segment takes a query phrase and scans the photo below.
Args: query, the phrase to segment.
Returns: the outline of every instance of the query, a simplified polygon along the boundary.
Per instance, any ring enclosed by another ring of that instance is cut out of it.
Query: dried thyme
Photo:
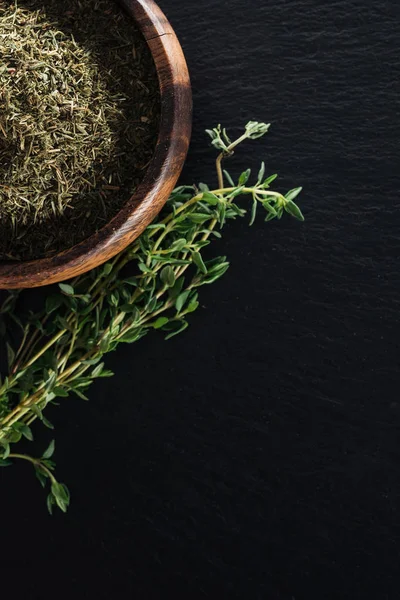
[[[153,153],[158,127],[159,103],[158,86],[154,64],[145,42],[135,29],[132,20],[123,14],[118,6],[105,0],[70,0],[60,3],[55,0],[25,0],[16,4],[0,3],[0,259],[30,259],[52,254],[82,240],[105,224],[119,210],[138,184]]]

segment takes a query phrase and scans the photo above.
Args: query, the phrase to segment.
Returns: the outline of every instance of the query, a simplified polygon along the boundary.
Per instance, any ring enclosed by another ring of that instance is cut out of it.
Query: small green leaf
[[[4,451],[2,455],[3,460],[6,460],[8,457],[10,453],[10,444],[6,441],[2,440],[1,444],[3,447]]]
[[[169,319],[166,317],[159,317],[154,323],[153,325],[154,329],[159,329],[161,328],[169,322]]]
[[[60,509],[65,513],[69,504],[70,498],[68,490],[63,484],[57,482],[53,482],[51,486],[51,492],[54,498],[56,503]]]
[[[184,238],[179,238],[173,242],[170,248],[170,252],[178,252],[182,250],[186,245],[187,244],[187,240]]]
[[[206,201],[208,204],[213,205],[217,205],[219,202],[220,201],[218,197],[214,194],[210,192],[204,192],[203,195],[202,200]]]
[[[293,201],[301,192],[302,191],[302,187],[298,187],[291,190],[285,195],[286,200],[289,202],[289,201]]]
[[[42,414],[41,422],[49,429],[53,430],[54,428],[53,424],[43,415]]]
[[[61,306],[63,301],[62,297],[56,295],[52,295],[48,297],[47,297],[45,306],[46,312],[47,316],[56,310]]]
[[[291,200],[290,200],[286,202],[284,207],[286,212],[300,221],[304,221],[305,220],[303,215],[299,207]]]
[[[60,386],[57,386],[53,388],[53,393],[54,393],[56,397],[68,397],[68,391],[64,388]]]
[[[179,295],[175,303],[175,307],[178,313],[181,311],[187,300],[189,296],[190,292],[191,291],[185,291]]]
[[[128,279],[123,280],[123,284],[124,282],[125,284],[137,287],[138,285],[138,278],[134,276],[135,277],[126,278]]]
[[[9,460],[6,460],[2,458],[0,458],[0,467],[5,467],[13,465],[11,464],[13,463]]]
[[[175,275],[174,271],[170,265],[166,265],[161,271],[160,276],[161,282],[168,287],[173,287],[175,283]]]
[[[277,217],[277,213],[275,214],[274,214],[270,212],[266,215],[265,222],[269,222],[270,221]]]
[[[89,401],[89,398],[79,390],[75,388],[75,389],[72,390],[78,397],[85,401]]]
[[[58,283],[59,287],[64,294],[70,295],[74,295],[74,289],[71,285],[63,283]]]
[[[55,499],[52,493],[49,493],[47,497],[47,507],[50,514],[51,516],[52,514],[52,510],[53,506],[55,503]]]
[[[110,274],[113,268],[112,264],[110,263],[106,263],[103,268],[103,275],[106,276]]]
[[[224,170],[223,171],[224,175],[228,182],[232,187],[235,187],[235,184],[231,176],[228,171]]]
[[[185,311],[185,314],[188,314],[193,312],[196,311],[199,306],[199,301],[198,303],[197,299],[193,299],[188,305]]]
[[[202,273],[206,274],[207,272],[207,268],[199,252],[193,252],[192,255],[193,261],[194,263]]]
[[[112,306],[117,307],[118,307],[119,303],[119,294],[117,290],[111,294],[109,298],[109,302]]]
[[[210,214],[204,213],[189,213],[186,218],[192,222],[198,224],[202,224],[209,220],[210,220],[211,216]]]
[[[277,174],[274,174],[265,179],[265,180],[262,185],[263,188],[265,189],[269,187],[270,185],[278,176]]]
[[[103,370],[104,366],[105,363],[103,362],[101,363],[94,368],[96,369],[93,370],[91,375],[93,378],[100,377],[101,374]]]
[[[180,293],[183,287],[185,280],[184,276],[181,276],[175,283],[173,287],[169,289],[169,295],[172,299],[177,297]]]
[[[152,274],[153,272],[147,265],[142,262],[141,261],[138,265],[138,267],[143,273]]]
[[[273,216],[271,217],[276,217],[277,215],[277,213],[275,209],[270,203],[269,201],[264,201],[263,203],[263,207]]]
[[[189,323],[187,321],[183,320],[181,322],[180,320],[180,325],[178,329],[177,330],[172,332],[165,337],[165,340],[168,340],[182,332],[189,326]]]
[[[10,371],[15,359],[15,353],[13,349],[9,343],[7,341],[6,346],[7,351],[7,355],[8,367]]]
[[[40,482],[43,488],[47,485],[46,484],[48,477],[46,473],[37,466],[35,464],[35,474],[37,478]]]
[[[208,192],[209,190],[209,186],[207,184],[203,183],[199,183],[199,187],[198,185],[200,191],[203,192]]]
[[[261,164],[260,170],[259,171],[257,180],[257,184],[259,184],[262,182],[265,172],[265,164],[264,160]]]
[[[148,313],[153,313],[156,308],[158,301],[158,300],[157,296],[155,296],[150,299],[145,308]]]
[[[251,214],[251,219],[249,225],[251,226],[254,224],[256,216],[257,211],[258,203],[257,199],[254,199],[253,202]]]
[[[20,430],[23,436],[30,441],[33,441],[33,434],[31,428],[26,424],[22,423],[20,426]]]
[[[51,458],[54,452],[55,448],[55,440],[53,439],[45,451],[42,456],[43,459],[47,459]]]
[[[238,183],[239,186],[245,185],[249,179],[249,178],[251,174],[251,169],[248,169],[242,173],[239,178]]]

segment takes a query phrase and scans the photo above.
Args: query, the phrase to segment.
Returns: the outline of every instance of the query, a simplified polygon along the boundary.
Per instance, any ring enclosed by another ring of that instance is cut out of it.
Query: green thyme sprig
[[[229,263],[224,255],[207,260],[202,253],[214,238],[221,237],[220,231],[229,220],[244,216],[248,211],[237,204],[239,196],[251,197],[250,223],[254,222],[258,209],[264,210],[266,221],[282,218],[284,211],[303,221],[301,210],[293,201],[302,189],[297,187],[284,195],[269,188],[277,175],[265,177],[265,163],[261,165],[255,182],[250,184],[251,170],[245,170],[235,182],[227,171],[222,171],[222,162],[243,140],[259,138],[268,131],[269,125],[250,121],[241,136],[234,141],[230,140],[225,130],[220,127],[208,131],[213,145],[221,151],[216,163],[218,187],[212,190],[206,185],[177,187],[173,192],[163,212],[128,249],[104,265],[67,283],[60,283],[57,291],[48,296],[42,311],[25,316],[23,320],[17,316],[18,293],[11,292],[0,310],[3,328],[10,322],[20,329],[20,342],[18,346],[7,341],[8,374],[0,384],[0,445],[3,449],[2,464],[8,464],[10,458],[27,460],[32,463],[41,482],[50,479],[51,487],[49,506],[58,505],[63,511],[69,504],[68,488],[56,481],[52,472],[54,467],[47,452],[39,459],[10,451],[11,445],[23,438],[34,439],[30,425],[38,418],[48,428],[54,427],[43,414],[47,405],[72,393],[87,401],[87,390],[95,379],[113,375],[105,366],[103,357],[122,343],[136,342],[152,330],[162,331],[168,340],[188,328],[188,316],[199,307],[198,291],[201,286],[213,283],[227,271]]]

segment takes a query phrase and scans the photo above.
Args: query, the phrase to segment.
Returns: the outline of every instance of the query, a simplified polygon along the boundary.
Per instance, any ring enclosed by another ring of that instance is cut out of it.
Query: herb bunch
[[[65,511],[69,503],[68,489],[56,480],[53,472],[54,464],[51,459],[54,448],[54,441],[39,459],[13,452],[11,446],[23,437],[33,440],[31,425],[38,418],[48,429],[53,427],[44,414],[47,405],[72,394],[86,400],[88,388],[95,379],[113,375],[105,366],[103,357],[122,343],[136,342],[152,330],[159,330],[169,339],[188,328],[188,316],[199,307],[199,288],[216,281],[227,271],[229,264],[225,256],[204,260],[202,253],[212,240],[221,237],[220,231],[228,221],[246,215],[247,209],[238,205],[239,196],[250,197],[250,223],[254,222],[259,208],[264,212],[265,220],[280,219],[285,212],[303,221],[303,215],[294,200],[302,188],[293,189],[284,195],[269,188],[277,175],[265,176],[265,163],[262,164],[254,183],[250,184],[251,170],[244,171],[236,182],[222,167],[223,159],[231,155],[238,144],[248,139],[256,139],[268,132],[269,124],[249,122],[241,136],[232,142],[221,126],[208,131],[214,147],[220,150],[216,163],[218,187],[211,189],[206,185],[177,187],[173,192],[163,212],[129,248],[104,265],[67,283],[62,283],[48,295],[42,311],[28,314],[23,319],[18,316],[17,303],[19,292],[10,292],[0,310],[3,332],[7,333],[7,324],[12,324],[20,330],[20,341],[18,345],[7,342],[8,374],[0,384],[0,464],[7,467],[15,458],[31,462],[42,485],[50,484],[48,499],[49,511],[54,504]]]

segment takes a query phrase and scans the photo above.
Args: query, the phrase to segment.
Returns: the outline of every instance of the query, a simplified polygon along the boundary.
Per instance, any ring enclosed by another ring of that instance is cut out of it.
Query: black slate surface
[[[399,137],[399,4],[387,1],[251,0],[193,1],[159,0],[181,39],[192,75],[195,111],[193,143],[181,181],[210,180],[214,155],[202,130],[220,122],[234,130],[250,119],[272,121],[269,137],[242,148],[228,165],[233,172],[264,159],[269,172],[280,172],[280,190],[304,185],[301,203],[307,220],[304,226],[285,218],[281,223],[230,226],[215,252],[227,254],[233,264],[225,279],[201,293],[202,311],[193,315],[191,329],[166,344],[156,335],[117,351],[107,361],[117,375],[92,388],[90,405],[73,400],[51,413],[56,426],[58,472],[71,488],[73,499],[68,516],[47,517],[42,493],[27,466],[0,471],[2,515],[1,534],[3,579],[14,584],[14,597],[139,598],[229,598],[273,600],[365,599],[394,600],[399,596],[400,405],[398,396],[400,279],[398,264],[400,237],[398,141]],[[47,444],[49,434],[38,429],[38,446]]]

